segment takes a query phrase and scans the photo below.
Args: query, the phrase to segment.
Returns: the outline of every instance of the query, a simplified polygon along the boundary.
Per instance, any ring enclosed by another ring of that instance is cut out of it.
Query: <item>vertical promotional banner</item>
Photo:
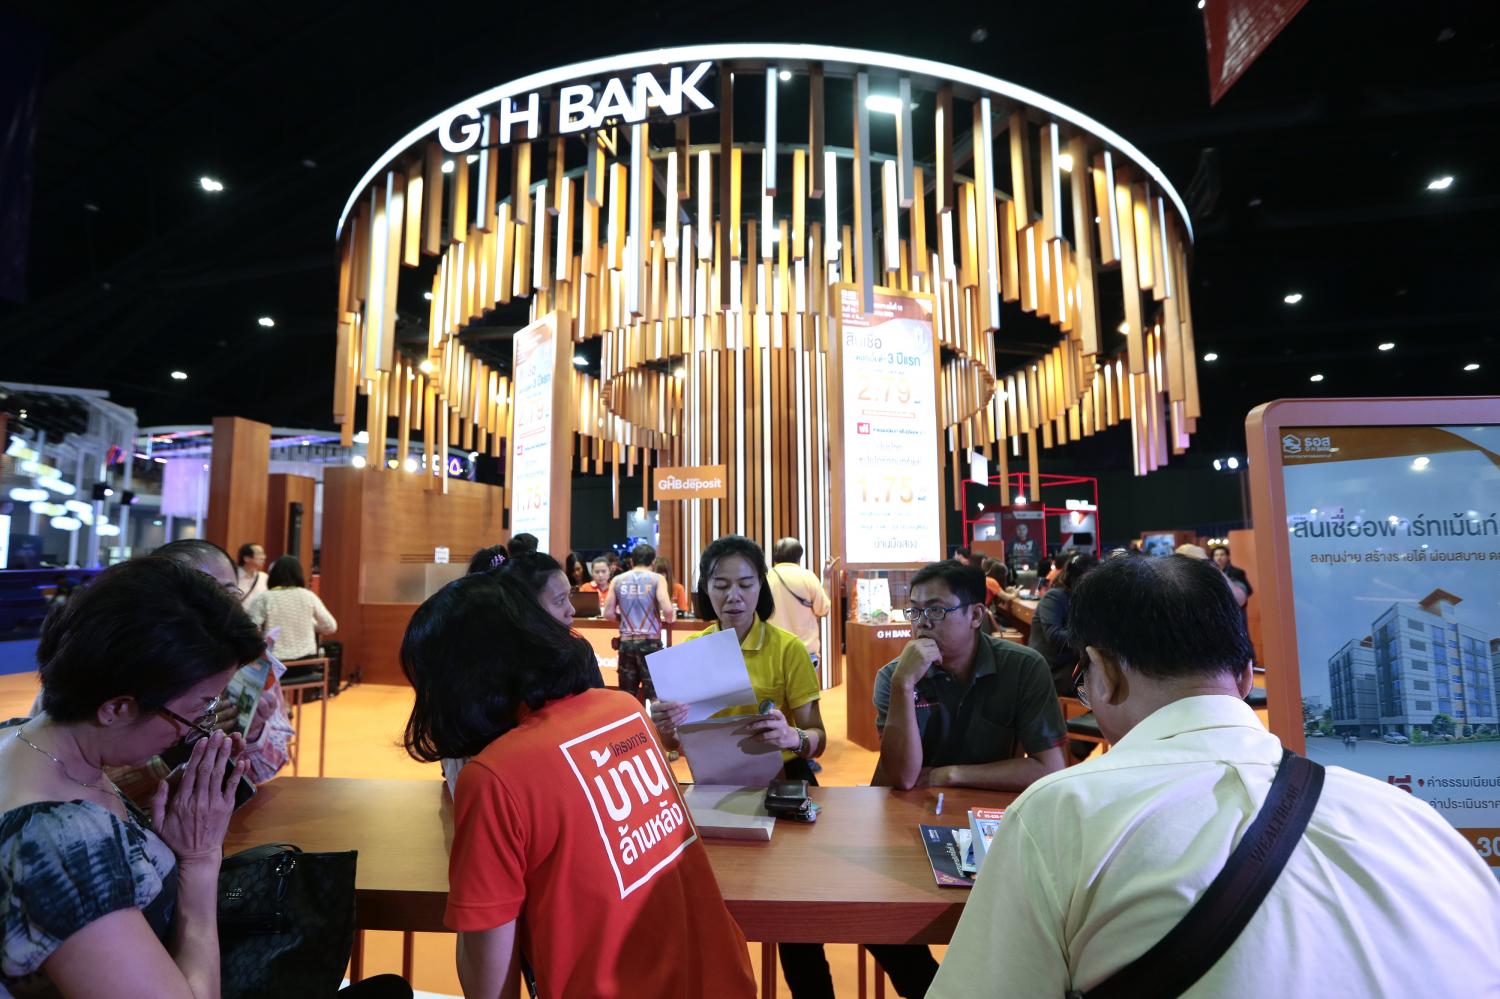
[[[842,370],[843,514],[846,540],[845,561],[848,565],[925,563],[942,558],[942,491],[936,404],[936,356],[931,297],[876,289],[873,315],[861,311],[859,288],[838,285]]]
[[[1257,505],[1256,524],[1276,532],[1289,588],[1291,615],[1282,614],[1277,653],[1268,659],[1268,679],[1290,648],[1297,682],[1271,688],[1282,726],[1304,739],[1308,757],[1383,780],[1429,803],[1462,833],[1500,877],[1500,535],[1500,425],[1284,425],[1267,437],[1270,486],[1284,494],[1284,520],[1265,519]]]
[[[567,340],[567,317],[554,311],[515,333],[513,370],[514,392],[510,466],[507,473],[511,514],[511,534],[528,533],[535,535],[541,552],[567,551],[571,496],[568,445],[570,431],[571,389],[565,374],[569,363],[568,353],[558,343]]]

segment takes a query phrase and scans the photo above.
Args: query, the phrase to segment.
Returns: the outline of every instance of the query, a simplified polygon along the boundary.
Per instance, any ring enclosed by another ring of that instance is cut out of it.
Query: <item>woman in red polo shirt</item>
[[[756,991],[743,935],[726,909],[707,856],[649,721],[634,698],[623,692],[592,688],[589,645],[540,609],[530,591],[513,577],[478,574],[451,582],[419,607],[406,632],[400,658],[416,699],[405,731],[405,747],[418,760],[473,756],[457,780],[446,924],[458,932],[457,969],[466,995],[517,996],[523,956],[543,997],[750,997]]]

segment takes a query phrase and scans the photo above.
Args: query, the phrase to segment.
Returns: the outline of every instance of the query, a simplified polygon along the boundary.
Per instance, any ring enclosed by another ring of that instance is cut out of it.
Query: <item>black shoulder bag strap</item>
[[[1198,981],[1230,948],[1263,902],[1301,838],[1312,815],[1324,781],[1324,767],[1286,749],[1263,806],[1219,874],[1180,922],[1149,951],[1087,992],[1088,999],[1126,999],[1137,996],[1177,997]],[[1082,999],[1085,993],[1075,990],[1068,992],[1069,999]]]

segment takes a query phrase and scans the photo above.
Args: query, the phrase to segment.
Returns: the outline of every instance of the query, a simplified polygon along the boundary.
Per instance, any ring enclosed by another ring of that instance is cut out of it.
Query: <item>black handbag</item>
[[[337,994],[351,953],[355,929],[355,879],[357,852],[305,853],[290,844],[264,844],[223,859],[219,879],[218,918],[222,999],[250,999],[256,997],[301,997],[324,999]]]

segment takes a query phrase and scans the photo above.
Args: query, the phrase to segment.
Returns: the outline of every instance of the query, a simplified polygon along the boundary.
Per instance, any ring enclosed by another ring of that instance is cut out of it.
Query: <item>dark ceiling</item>
[[[100,388],[138,410],[143,424],[200,423],[230,413],[290,426],[329,427],[336,284],[333,227],[350,188],[381,150],[432,113],[495,83],[589,57],[691,42],[800,41],[887,50],[957,63],[1026,85],[1075,106],[1125,135],[1160,165],[1191,204],[1197,235],[1192,285],[1199,352],[1220,355],[1200,368],[1204,410],[1194,461],[1243,450],[1243,417],[1254,404],[1282,396],[1494,393],[1500,383],[1500,15],[1494,3],[1313,0],[1217,107],[1208,103],[1202,18],[1193,0],[1106,3],[696,4],[428,4],[118,0],[107,4],[12,4],[4,15],[35,27],[44,39],[44,77],[33,211],[29,302],[0,304],[1,378]],[[204,192],[202,175],[223,181],[223,194]],[[1447,191],[1427,191],[1429,180],[1452,175]],[[1073,453],[1091,463],[1104,448]]]

